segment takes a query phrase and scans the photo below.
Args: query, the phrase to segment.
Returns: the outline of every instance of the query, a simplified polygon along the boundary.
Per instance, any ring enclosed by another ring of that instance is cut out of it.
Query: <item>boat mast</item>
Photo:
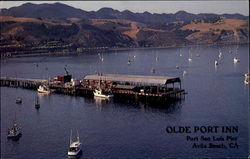
[[[77,141],[79,142],[80,141],[79,136],[78,129],[77,131]]]
[[[37,95],[36,98],[36,104],[39,104],[38,97]]]
[[[72,130],[71,128],[70,139],[70,146],[72,142]]]

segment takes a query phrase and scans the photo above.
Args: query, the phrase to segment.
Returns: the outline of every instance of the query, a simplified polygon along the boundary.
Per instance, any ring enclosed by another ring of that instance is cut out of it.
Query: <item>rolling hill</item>
[[[1,35],[0,38],[0,49],[1,53],[11,53],[16,52],[20,53],[41,52],[59,52],[64,51],[68,52],[93,48],[108,48],[153,47],[167,47],[180,46],[192,44],[221,44],[244,43],[248,43],[249,33],[248,17],[238,14],[224,14],[220,15],[212,14],[193,14],[183,11],[179,11],[174,14],[152,14],[148,12],[140,13],[134,13],[128,10],[122,11],[115,10],[111,8],[103,8],[97,11],[93,11],[89,12],[59,3],[51,4],[37,4],[27,3],[20,6],[7,9],[1,9],[0,14]]]

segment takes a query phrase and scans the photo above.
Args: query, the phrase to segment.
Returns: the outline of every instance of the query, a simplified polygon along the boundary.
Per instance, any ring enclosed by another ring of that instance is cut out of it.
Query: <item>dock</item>
[[[176,77],[162,76],[148,76],[132,75],[110,74],[95,74],[87,75],[81,80],[76,80],[72,79],[71,75],[67,75],[59,76],[50,81],[42,79],[30,79],[20,78],[0,77],[0,86],[15,87],[19,87],[23,88],[36,90],[40,85],[47,85],[56,93],[72,95],[85,96],[93,96],[93,91],[98,88],[104,90],[102,91],[111,92],[114,96],[116,98],[139,100],[154,101],[163,101],[178,100],[184,98],[185,90],[181,88],[181,82],[180,78]]]
[[[25,88],[30,89],[36,89],[40,86],[38,85],[43,85],[48,83],[48,80],[38,79],[32,79],[18,78],[4,77],[0,77],[0,86],[17,87]]]

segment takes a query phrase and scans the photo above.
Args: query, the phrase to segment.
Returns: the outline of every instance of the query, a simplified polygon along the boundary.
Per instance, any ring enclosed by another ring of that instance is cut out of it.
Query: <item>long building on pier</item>
[[[105,91],[113,93],[115,97],[119,97],[123,98],[125,97],[142,99],[146,98],[146,100],[150,99],[155,100],[161,100],[176,99],[180,97],[185,92],[181,87],[181,81],[179,77],[159,76],[148,76],[116,74],[90,74],[92,75],[87,75],[77,84],[73,84],[74,80],[67,79],[66,81],[59,78],[55,78],[57,79],[52,81],[44,80],[30,79],[16,78],[12,78],[0,77],[0,85],[3,86],[19,87],[31,89],[37,89],[42,84],[50,85],[48,86],[56,91],[54,92],[74,95],[88,95],[93,96],[93,92],[97,87]]]
[[[88,88],[90,89],[94,89],[100,87],[104,90],[112,90],[113,94],[118,95],[131,95],[140,96],[157,97],[161,97],[165,98],[175,96],[173,97],[179,96],[185,91],[181,89],[181,81],[179,77],[159,76],[147,76],[135,75],[113,74],[92,74],[84,77],[83,84],[83,86]]]

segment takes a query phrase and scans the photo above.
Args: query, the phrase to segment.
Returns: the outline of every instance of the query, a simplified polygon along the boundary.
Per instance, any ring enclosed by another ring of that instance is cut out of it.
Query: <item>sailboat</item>
[[[78,132],[77,130],[77,136],[75,141],[72,140],[72,131],[71,129],[70,142],[70,146],[68,151],[68,155],[71,156],[75,156],[79,155],[82,150],[81,151],[82,145],[83,144],[81,144]]]
[[[215,66],[219,65],[218,64],[218,61],[216,59],[215,61]]]
[[[131,60],[128,60],[127,64],[129,65],[133,62]]]
[[[39,97],[36,97],[35,108],[38,109],[40,108],[40,104],[38,98]]]
[[[179,49],[179,56],[182,57],[182,53],[180,52],[183,50]]]
[[[233,60],[234,63],[237,63],[241,61],[236,57],[234,57]]]
[[[222,55],[222,53],[220,49],[219,52],[219,57],[218,55],[219,59],[221,59]]]
[[[235,56],[233,59],[233,62],[236,63],[240,62],[240,59]],[[237,55],[238,50],[238,46],[236,46],[236,51],[235,55]]]
[[[245,76],[244,83],[244,84],[248,85],[246,84],[249,84],[249,80],[250,76],[249,73],[245,73],[244,76]]]
[[[188,73],[188,72],[184,70],[183,72],[183,76],[187,75]]]
[[[20,125],[15,122],[17,121],[13,121],[13,126],[12,124],[11,128],[8,129],[8,132],[7,137],[10,138],[15,138],[20,136],[21,134],[21,126]]]
[[[191,53],[190,52],[190,48],[189,50],[189,56],[188,61],[191,62],[192,60],[192,53]],[[191,55],[190,57],[190,53]]]
[[[247,84],[245,85],[249,84],[249,78],[247,78],[244,80],[244,84]]]
[[[150,72],[153,73],[157,72],[156,71],[155,68],[151,68]]]
[[[8,129],[7,134],[7,138],[17,138],[21,136],[21,127],[18,123],[17,125],[16,118],[16,112],[15,114],[15,120],[13,120],[13,123],[11,127],[9,128]]]
[[[245,78],[249,78],[250,76],[250,74],[248,73],[246,73],[244,74]]]

